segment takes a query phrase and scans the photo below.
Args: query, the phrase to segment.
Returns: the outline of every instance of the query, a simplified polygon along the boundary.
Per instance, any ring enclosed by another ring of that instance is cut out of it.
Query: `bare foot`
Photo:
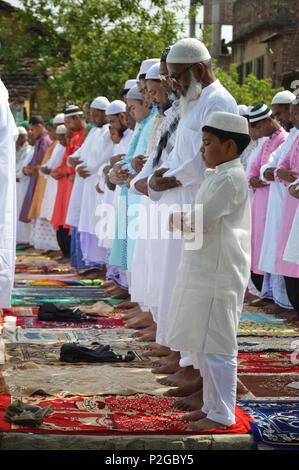
[[[197,410],[192,412],[184,414],[181,418],[182,420],[193,421],[197,421],[206,417],[207,415],[207,414],[200,410]]]
[[[105,289],[115,286],[115,283],[113,281],[109,280],[108,281],[104,281],[101,285],[101,288]]]
[[[123,301],[125,302],[121,302],[115,309],[127,310],[131,309],[135,307],[138,307],[138,303],[129,301]]]
[[[166,396],[181,397],[185,397],[189,398],[192,394],[197,392],[198,390],[202,388],[202,378],[199,374],[198,377],[190,382],[190,381],[186,382],[185,380],[184,385],[183,385],[177,388],[168,390],[163,394]],[[176,408],[179,407],[182,402],[185,403],[185,401],[181,400],[177,401],[172,405]]]
[[[191,366],[187,366],[189,367],[180,368],[175,374],[172,374],[168,376],[158,380],[159,383],[163,385],[174,387],[180,387],[198,378],[199,374],[200,375],[198,370],[193,370],[195,369]]]
[[[135,320],[137,320],[142,313],[142,311],[141,310],[129,309],[131,310],[127,311],[132,313],[126,313],[122,314],[122,317],[124,321]],[[130,311],[132,310],[132,312]]]
[[[195,421],[189,424],[185,427],[185,430],[194,431],[201,431],[215,429],[222,429],[224,430],[229,428],[221,423],[218,423],[207,418],[204,418],[197,421]]]
[[[160,344],[154,343],[153,345],[145,346],[143,349],[143,356],[148,357],[159,357],[163,356],[163,357],[167,356],[172,353],[171,349],[167,347],[159,345]]]
[[[153,325],[154,323],[152,315],[150,312],[143,312],[141,313],[135,317],[130,319],[126,322],[126,328],[139,329],[145,328]]]
[[[179,362],[177,359],[169,359],[165,364],[158,367],[153,367],[152,372],[155,374],[174,374],[180,369]]]
[[[180,354],[180,353],[175,351],[171,351],[167,356],[160,357],[159,359],[152,363],[153,367],[154,368],[164,366],[168,364],[169,362],[173,362],[175,361],[179,362]]]
[[[112,294],[114,295],[110,295],[111,298],[116,299],[127,299],[131,296],[130,295],[127,290],[121,289],[120,289],[116,292]]]
[[[142,330],[137,331],[133,336],[134,337],[136,337],[138,341],[142,341],[144,342],[148,341],[150,342],[154,342],[156,337],[156,330],[157,328],[155,323],[154,326],[151,326]]]
[[[177,409],[184,411],[190,411],[201,410],[201,409],[203,405],[203,393],[202,388],[201,390],[197,391],[191,395],[181,400],[176,401],[172,406]]]

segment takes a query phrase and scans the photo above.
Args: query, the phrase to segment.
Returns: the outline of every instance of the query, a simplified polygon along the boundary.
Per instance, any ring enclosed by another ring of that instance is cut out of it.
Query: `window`
[[[264,57],[262,56],[257,59],[257,62],[256,75],[258,79],[263,79],[264,77]]]
[[[252,74],[252,62],[247,62],[245,65],[245,74],[246,78],[248,74],[249,75],[251,72]]]
[[[272,64],[272,87],[275,88],[276,84],[277,67],[277,62],[273,61]]]
[[[242,86],[243,82],[243,64],[239,66],[238,65],[237,69],[239,77],[239,84],[241,84]]]

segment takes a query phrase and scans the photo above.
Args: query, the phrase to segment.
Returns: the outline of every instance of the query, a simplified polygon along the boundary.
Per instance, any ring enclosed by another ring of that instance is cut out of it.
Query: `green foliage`
[[[164,47],[175,42],[181,30],[177,23],[174,9],[181,8],[181,1],[165,0],[152,0],[149,7],[141,0],[38,0],[20,0],[24,7],[18,10],[9,18],[3,18],[0,23],[0,41],[2,45],[0,52],[0,60],[5,66],[6,71],[17,70],[25,56],[34,59],[34,75],[38,72],[58,106],[62,106],[69,102],[82,103],[94,96],[104,95],[111,99],[118,98],[125,81],[129,78],[136,78],[141,61],[146,58],[159,57]]]
[[[272,88],[272,82],[271,78],[258,80],[253,74],[249,74],[246,78],[243,85],[239,85],[237,68],[235,64],[231,64],[229,72],[227,72],[217,66],[214,70],[217,77],[221,82],[235,98],[238,104],[244,104],[249,106],[261,102],[271,106],[271,102],[274,95],[278,92],[283,90],[283,88]]]

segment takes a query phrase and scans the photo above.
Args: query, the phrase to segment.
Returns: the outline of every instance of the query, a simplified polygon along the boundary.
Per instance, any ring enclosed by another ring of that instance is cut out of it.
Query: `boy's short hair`
[[[249,135],[227,131],[222,130],[209,126],[205,126],[201,129],[214,135],[219,139],[222,144],[226,141],[231,139],[236,143],[238,151],[238,155],[240,155],[246,148],[251,140]]]

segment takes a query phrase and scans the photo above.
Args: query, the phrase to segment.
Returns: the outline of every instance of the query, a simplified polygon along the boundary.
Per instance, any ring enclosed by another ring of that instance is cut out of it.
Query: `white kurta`
[[[204,178],[205,168],[200,151],[202,143],[202,128],[213,111],[224,111],[238,114],[237,104],[228,91],[217,80],[210,85],[204,88],[199,99],[190,103],[186,112],[182,117],[178,126],[174,148],[168,160],[161,167],[171,168],[164,176],[175,176],[183,185],[163,192],[154,192],[149,186],[149,195],[152,200],[159,201],[159,207],[164,204],[168,207],[174,204],[179,205],[183,211],[183,204],[192,204],[200,185]],[[167,317],[169,310],[171,298],[174,289],[178,267],[180,262],[183,243],[181,239],[176,239],[171,236],[164,243],[163,254],[159,263],[159,268],[161,272],[161,278],[158,305],[157,320],[157,334],[156,341],[160,344],[167,346],[166,337],[165,339]]]
[[[84,186],[84,178],[82,178],[77,174],[76,174],[69,203],[67,216],[66,217],[66,224],[74,227],[78,228],[79,224],[82,197]],[[92,128],[89,132],[83,144],[71,157],[77,157],[83,162],[80,166],[85,166],[89,155],[93,155],[96,150],[100,140],[101,140],[102,131],[106,130],[106,125],[101,128]],[[76,170],[80,167],[77,165]]]
[[[2,81],[0,79],[0,182],[0,198],[1,202],[0,213],[0,308],[9,308],[11,304],[11,293],[13,288],[16,246],[16,152],[15,145],[18,135],[18,131],[13,117],[9,107],[7,90]]]
[[[17,243],[29,243],[30,239],[31,223],[24,223],[19,221],[19,217],[30,180],[30,176],[25,176],[23,172],[23,168],[29,164],[32,159],[34,151],[34,147],[30,146],[26,141],[22,147],[21,147],[17,153],[16,166],[16,176],[19,180],[16,184],[17,210],[17,228],[16,239]]]
[[[43,200],[41,205],[40,214],[40,218],[47,219],[45,220],[51,221],[53,213],[56,198],[57,188],[58,182],[51,175],[42,175],[47,179],[45,191]],[[58,142],[55,147],[51,156],[45,166],[49,169],[53,170],[59,167],[62,162],[64,155],[65,151],[65,147]]]
[[[113,148],[113,143],[111,139],[108,125],[105,125],[99,137],[96,141],[96,145],[88,155],[85,161],[85,165],[91,174],[92,175],[84,180],[81,204],[81,208],[78,229],[81,232],[85,232],[95,236],[96,232],[95,227],[96,226],[97,220],[95,215],[97,206],[103,202],[104,194],[99,194],[96,190],[96,186],[98,182],[98,172],[100,167],[104,164],[108,164],[112,156]]]
[[[163,256],[165,240],[161,239],[157,231],[158,238],[155,238],[154,227],[150,224],[156,220],[158,230],[161,225],[158,213],[158,203],[152,200],[148,197],[142,196],[144,211],[147,218],[145,221],[147,238],[137,239],[134,252],[132,267],[131,300],[139,303],[144,311],[149,310],[157,321],[157,315],[161,274],[161,270],[157,269]],[[130,192],[140,194],[136,189],[135,184],[142,179],[150,177],[158,167],[153,168],[153,161],[156,156],[156,151],[153,151],[149,157],[141,172],[131,182]],[[161,127],[161,136],[168,130],[169,125],[178,117],[179,103],[177,100],[165,113],[165,119]],[[169,137],[166,148],[162,151],[159,166],[161,166],[169,157],[174,146],[176,130]]]
[[[201,233],[203,233],[203,243],[201,248],[192,250],[184,243],[184,250],[179,268],[168,317],[166,338],[169,345],[174,348],[207,354],[237,355],[237,329],[243,305],[244,295],[250,273],[250,249],[251,245],[250,234],[250,222],[251,218],[247,180],[239,158],[235,160],[218,165],[215,172],[204,181],[196,197],[195,204],[202,205],[203,213],[203,221]],[[194,210],[195,214],[199,209],[195,206]]]
[[[297,264],[299,265],[299,207],[298,205],[293,221],[291,229],[289,236],[283,256],[283,260],[286,261]],[[295,185],[299,190],[299,179],[291,185]]]
[[[265,228],[259,263],[259,268],[266,273],[275,274],[275,265],[277,242],[283,204],[286,188],[285,184],[275,181],[271,181],[268,202]],[[299,129],[293,128],[286,139],[271,155],[267,164],[261,167],[260,178],[265,181],[264,174],[267,168],[277,168],[284,158],[290,149],[295,139],[299,133]]]
[[[98,182],[102,191],[104,191],[102,203],[102,208],[98,205],[95,210],[96,222],[95,231],[98,238],[98,243],[99,247],[111,249],[112,243],[115,233],[115,223],[119,197],[120,193],[120,186],[117,185],[114,191],[110,190],[105,183],[106,176],[103,173],[103,169],[107,166],[107,162],[100,166],[98,173]],[[118,144],[114,144],[112,148],[112,152],[111,156],[122,155],[126,155],[132,138],[133,131],[127,128],[121,140]],[[101,211],[105,206],[109,211]],[[110,205],[111,211],[109,208]]]

